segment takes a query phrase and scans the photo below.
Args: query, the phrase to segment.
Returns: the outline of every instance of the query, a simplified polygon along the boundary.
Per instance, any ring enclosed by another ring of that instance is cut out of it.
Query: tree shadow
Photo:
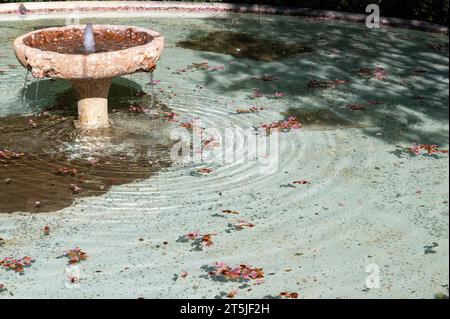
[[[66,81],[41,80],[28,84],[24,92],[25,103],[34,103],[31,115],[11,115],[0,118],[0,150],[10,150],[6,156],[0,157],[0,179],[7,182],[0,183],[0,213],[25,212],[39,213],[56,211],[70,206],[78,198],[103,195],[114,186],[127,184],[139,180],[147,179],[171,165],[170,150],[174,146],[169,133],[171,125],[162,115],[172,110],[155,98],[151,113],[141,112],[132,112],[129,108],[131,102],[144,104],[147,97],[138,84],[125,78],[118,78],[112,83],[109,106],[117,111],[109,113],[110,127],[92,131],[81,131],[76,129],[73,124],[77,111],[75,96],[70,84]]]
[[[448,131],[445,127],[448,122],[448,38],[441,35],[396,28],[367,29],[363,24],[334,21],[320,21],[296,17],[284,17],[230,14],[223,17],[205,19],[211,34],[223,29],[252,35],[268,42],[276,40],[288,45],[307,44],[313,51],[294,55],[277,61],[266,62],[245,58],[238,58],[229,54],[219,54],[203,51],[197,52],[201,59],[226,66],[219,72],[202,71],[202,82],[206,88],[222,96],[232,96],[243,91],[259,90],[264,95],[272,95],[276,92],[285,92],[289,109],[281,115],[287,116],[310,117],[332,130],[359,126],[365,133],[392,144],[417,142],[444,145],[448,144]],[[315,90],[308,87],[308,82],[314,79],[325,81],[340,79],[348,82],[333,89]],[[383,68],[387,73],[387,77],[383,79],[362,76],[357,72],[363,68]],[[360,111],[353,111],[346,108],[351,103],[366,103],[375,100],[383,102]],[[206,30],[193,28],[186,39],[196,39],[209,36]],[[266,74],[277,76],[279,80],[259,82],[258,78]],[[384,134],[374,135],[375,128]],[[415,71],[419,68],[425,71]]]
[[[197,238],[192,240],[189,239],[185,236],[179,236],[179,237],[176,241],[176,242],[183,243],[188,243],[190,242],[191,249],[189,250],[194,251],[203,251],[202,239],[201,238]]]

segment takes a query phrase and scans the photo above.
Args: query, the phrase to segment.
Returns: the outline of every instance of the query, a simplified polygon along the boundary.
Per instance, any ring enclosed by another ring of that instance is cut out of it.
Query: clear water
[[[304,123],[304,128],[280,134],[276,171],[265,174],[259,161],[172,164],[146,179],[113,187],[101,196],[81,198],[59,213],[39,214],[32,217],[0,216],[0,236],[13,242],[1,248],[7,254],[35,254],[38,259],[29,271],[34,278],[1,272],[1,280],[13,283],[16,296],[167,297],[214,297],[239,286],[235,283],[219,283],[206,278],[202,266],[221,260],[234,264],[245,262],[264,268],[267,274],[265,283],[239,292],[239,297],[277,296],[281,291],[298,292],[304,297],[429,297],[444,290],[448,280],[448,161],[446,155],[413,157],[401,150],[415,143],[439,144],[443,149],[448,149],[448,37],[403,29],[368,30],[361,24],[315,21],[292,17],[245,15],[223,15],[206,18],[177,18],[89,19],[82,22],[136,25],[153,29],[165,35],[166,46],[153,78],[154,95],[176,114],[181,123],[199,117],[204,128],[252,128],[294,116]],[[0,115],[33,115],[69,100],[70,86],[66,81],[40,81],[32,80],[27,83],[24,106],[19,101],[26,71],[16,61],[11,46],[15,37],[39,27],[64,24],[64,19],[4,22],[0,28]],[[306,44],[313,50],[270,62],[205,51],[184,49],[177,42],[200,38],[219,31],[245,33],[255,38],[289,44]],[[65,289],[63,263],[53,258],[56,252],[79,245],[92,256],[83,266],[81,289]],[[126,76],[126,84],[113,87],[110,100],[111,108],[136,102],[136,91],[149,90],[147,73]],[[179,236],[197,229],[204,233],[216,233],[214,247],[191,252],[189,244],[175,242]],[[126,140],[111,143],[102,135],[88,142],[99,152],[136,149],[128,132]],[[74,159],[90,160],[91,149],[77,139],[59,144],[54,152],[69,152]],[[140,139],[156,134],[150,140],[166,138],[180,123],[168,121],[136,135]],[[383,272],[381,289],[363,289],[369,263],[379,265]],[[359,69],[383,68],[388,75],[383,79],[358,74]],[[240,218],[256,224],[254,228],[237,231],[232,227]],[[41,238],[39,229],[50,223],[55,230],[50,239]],[[423,247],[433,242],[439,242],[437,253],[424,255]],[[61,282],[50,284],[44,279],[57,271]],[[262,108],[256,113],[236,114],[237,109]],[[320,89],[307,88],[310,80],[323,81]],[[238,216],[222,214],[227,209],[239,211]],[[363,105],[364,110],[351,110],[348,105]],[[203,167],[213,169],[209,174],[197,173]],[[186,280],[179,278],[181,271],[189,271]],[[133,120],[127,119],[127,131],[133,126]],[[102,269],[109,273],[101,276],[94,272]],[[429,46],[437,43],[442,45],[438,51]],[[299,180],[309,180],[310,184],[294,184]],[[279,79],[269,80],[263,75],[271,75]]]

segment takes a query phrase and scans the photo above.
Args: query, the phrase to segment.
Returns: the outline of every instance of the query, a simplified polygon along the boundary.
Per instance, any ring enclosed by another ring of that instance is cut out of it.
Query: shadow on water
[[[309,130],[330,130],[344,128],[361,128],[370,127],[370,124],[365,124],[361,122],[355,121],[350,120],[328,109],[323,109],[311,110],[300,108],[291,108],[284,112],[280,113],[287,118],[292,116],[302,120],[302,128]]]
[[[391,144],[415,142],[448,145],[449,135],[445,127],[448,121],[448,38],[436,34],[393,28],[367,29],[364,25],[339,21],[320,21],[298,17],[279,19],[272,17],[260,18],[231,14],[227,17],[206,19],[211,30],[229,30],[225,32],[212,31],[209,35],[200,29],[193,29],[182,43],[185,48],[200,50],[200,59],[225,66],[220,72],[204,72],[202,83],[217,94],[227,96],[243,90],[259,90],[266,95],[283,92],[289,97],[289,110],[282,115],[296,116],[308,126],[314,126],[313,122],[331,128],[359,127],[366,133]],[[313,51],[279,57],[276,61],[260,59],[254,61],[251,57],[239,56],[229,48],[215,49],[212,39],[215,34],[237,34],[244,33],[267,42],[276,41],[290,45],[307,45]],[[329,90],[315,90],[307,87],[310,80],[327,81],[341,79],[348,82]],[[358,69],[381,67],[387,71],[387,77],[382,80],[358,75]],[[372,100],[380,100],[381,104],[358,111],[350,111],[345,107],[354,103],[366,103]],[[253,78],[268,74],[277,76],[280,80],[267,82],[255,81]],[[415,68],[424,69],[424,73],[414,73]],[[384,134],[374,135],[375,128]],[[207,41],[202,44],[199,39]]]
[[[33,112],[40,112],[45,110],[57,112],[66,115],[77,116],[76,98],[72,87],[69,81],[65,80],[53,80],[45,79],[43,80],[31,80],[26,86],[21,89],[19,95],[24,94],[24,102],[33,106]],[[146,94],[140,84],[123,77],[113,79],[110,90],[108,100],[108,106],[110,114],[113,110],[128,108],[133,103],[143,102],[143,98]]]
[[[147,97],[138,84],[126,79],[116,79],[112,85],[110,98],[111,110],[110,117],[111,127],[93,132],[81,132],[74,129],[73,121],[76,117],[76,102],[70,84],[59,81],[42,80],[39,84],[39,89],[43,94],[54,91],[51,86],[58,86],[58,93],[51,98],[56,102],[46,107],[38,106],[47,112],[29,116],[9,116],[0,118],[0,204],[0,213],[23,212],[47,212],[54,211],[70,206],[75,199],[88,196],[96,196],[106,193],[113,185],[121,185],[146,178],[171,165],[170,150],[173,143],[169,137],[170,123],[164,120],[164,113],[171,110],[156,99],[150,114],[132,112],[127,108],[133,103],[146,103]],[[36,81],[27,86],[26,99],[35,99],[34,88]]]

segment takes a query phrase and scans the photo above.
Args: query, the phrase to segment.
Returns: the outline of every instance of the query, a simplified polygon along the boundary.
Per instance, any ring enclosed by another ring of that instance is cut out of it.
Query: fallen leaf
[[[226,210],[222,210],[223,213],[228,214],[237,214],[235,215],[239,214],[239,212],[227,209]]]
[[[70,186],[70,190],[71,189],[73,193],[79,193],[82,189],[82,188],[75,184],[71,184]]]
[[[242,230],[247,227],[248,228],[253,228],[255,225],[249,222],[247,222],[243,220],[239,220],[237,224],[234,225],[234,228],[239,231],[240,230]]]
[[[292,293],[286,292],[281,292],[279,295],[282,297],[290,299],[297,299],[299,296],[299,294],[295,292],[290,292]]]
[[[213,170],[209,168],[201,168],[197,170],[197,173],[204,174],[208,174],[212,172],[213,172]]]
[[[279,77],[268,74],[264,74],[266,75],[263,75],[259,77],[255,77],[251,78],[254,79],[264,81],[274,81],[279,79]]]
[[[259,98],[263,97],[263,93],[262,92],[258,90],[254,90],[252,94],[252,98]]]
[[[255,113],[256,113],[262,110],[265,110],[265,108],[259,107],[251,107],[248,109],[236,109],[236,113],[238,114]]]
[[[303,125],[298,121],[296,117],[291,116],[287,119],[289,120],[279,121],[273,122],[269,124],[265,124],[261,125],[261,128],[265,128],[267,133],[270,134],[272,130],[277,129],[275,130],[279,130],[283,132],[287,132],[293,129],[300,129]]]
[[[226,296],[229,298],[233,298],[238,294],[238,290],[231,290],[233,291],[228,292]]]
[[[255,280],[264,278],[264,272],[262,268],[255,268],[249,265],[245,264],[241,264],[237,266],[232,267],[227,264],[223,262],[217,262],[212,266],[214,270],[209,273],[210,276],[217,276],[222,277],[228,280]]]
[[[63,168],[58,168],[56,172],[57,175],[64,176],[69,175],[74,176],[78,174],[78,170],[74,168],[62,167]]]
[[[62,255],[62,257],[67,257],[69,260],[69,264],[74,264],[87,260],[89,256],[83,251],[79,248],[77,247],[73,249],[65,252]]]
[[[24,274],[23,273],[25,268],[29,267],[35,261],[32,257],[28,256],[25,256],[25,257],[17,259],[9,257],[5,258],[2,260],[0,260],[0,266],[7,270],[12,270],[18,273]]]

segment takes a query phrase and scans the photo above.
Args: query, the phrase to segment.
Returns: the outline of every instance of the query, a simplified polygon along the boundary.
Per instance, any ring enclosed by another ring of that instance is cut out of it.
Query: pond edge
[[[367,15],[363,14],[304,8],[286,7],[280,6],[241,4],[220,3],[176,2],[136,1],[71,1],[69,2],[28,2],[23,4],[28,13],[54,13],[74,10],[99,12],[112,11],[128,11],[133,12],[138,11],[173,12],[214,13],[242,13],[265,14],[300,16],[324,20],[341,20],[355,22],[364,23]],[[428,32],[444,34],[448,35],[448,27],[441,25],[415,20],[411,20],[389,17],[380,17],[380,25],[387,26],[414,29]],[[5,3],[0,5],[0,14],[2,14],[22,16],[19,9],[21,3]]]

